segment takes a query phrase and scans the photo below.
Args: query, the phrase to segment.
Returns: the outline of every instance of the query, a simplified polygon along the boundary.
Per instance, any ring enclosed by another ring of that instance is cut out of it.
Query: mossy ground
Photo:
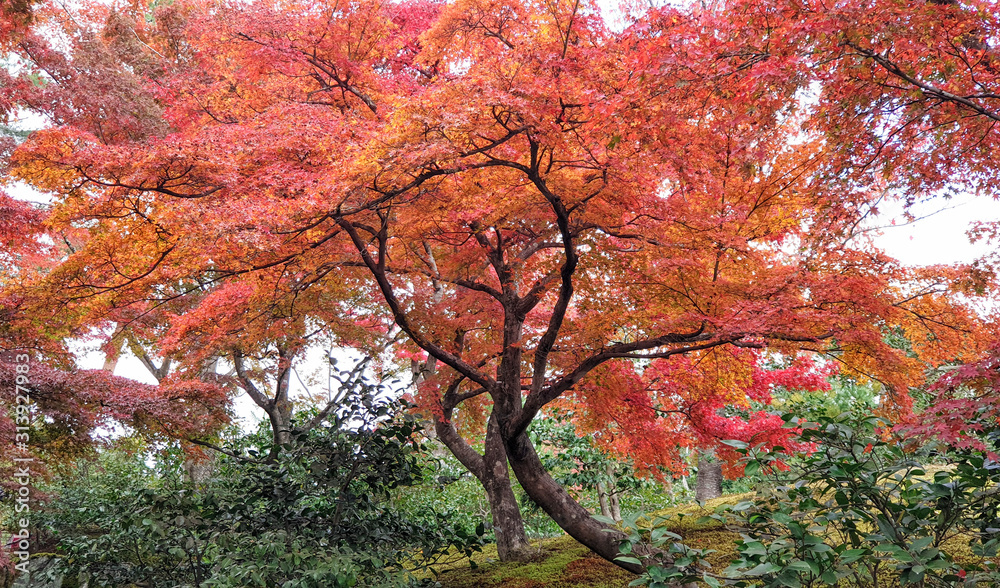
[[[593,554],[590,550],[568,536],[538,540],[532,544],[537,550],[536,555],[525,562],[498,562],[495,546],[489,546],[472,558],[474,569],[468,559],[438,568],[437,580],[443,588],[624,588],[636,577]],[[727,495],[708,503],[703,507],[693,504],[667,509],[654,514],[670,517],[669,527],[674,532],[682,536],[686,544],[692,547],[718,550],[707,558],[714,568],[723,569],[735,554],[735,541],[740,538],[737,534],[723,529],[718,522],[699,523],[698,519],[709,513],[720,504],[738,502],[752,495]]]
[[[475,568],[466,560],[441,570],[437,578],[443,588],[624,588],[635,576],[593,554],[589,549],[567,536],[533,541],[537,553],[526,562],[501,562],[497,560],[495,546],[489,546],[472,558]]]
[[[437,580],[443,588],[626,588],[635,576],[600,558],[569,536],[533,541],[537,553],[526,562],[498,562],[495,546],[491,545],[472,558],[476,568],[466,559],[456,560],[447,565],[437,567]],[[706,558],[716,572],[723,570],[736,557],[736,542],[741,538],[738,534],[723,528],[720,522],[698,520],[723,504],[735,504],[753,497],[752,493],[727,495],[707,503],[702,507],[694,503],[658,511],[654,515],[669,517],[667,528],[682,537],[683,543],[693,548],[715,550]],[[942,547],[958,561],[964,563],[978,563],[979,558],[972,555],[967,537],[955,536]],[[893,573],[888,570],[879,573],[884,587],[897,585]],[[840,583],[840,588],[861,588],[849,578]]]

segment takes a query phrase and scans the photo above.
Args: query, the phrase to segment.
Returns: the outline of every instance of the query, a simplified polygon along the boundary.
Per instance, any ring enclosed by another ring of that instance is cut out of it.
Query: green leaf
[[[929,536],[918,539],[914,541],[910,545],[910,550],[916,552],[920,552],[931,544],[934,540],[934,536]]]
[[[818,565],[812,562],[809,562],[798,560],[789,563],[786,567],[786,569],[795,571],[795,572],[818,575],[819,569]]]
[[[780,511],[772,513],[771,518],[775,521],[782,524],[786,525],[793,522],[793,518],[789,514]]]
[[[760,564],[744,573],[749,576],[760,576],[766,574],[772,573],[780,570],[781,568],[770,562],[766,562]]]
[[[841,555],[840,563],[845,564],[849,564],[854,562],[865,556],[868,550],[864,549],[850,549],[844,551]]]

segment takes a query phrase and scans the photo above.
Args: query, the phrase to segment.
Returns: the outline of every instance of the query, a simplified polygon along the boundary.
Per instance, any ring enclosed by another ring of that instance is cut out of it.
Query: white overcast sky
[[[983,242],[972,243],[966,233],[974,222],[1000,222],[1000,202],[987,198],[966,196],[945,200],[936,200],[915,206],[911,211],[919,220],[907,224],[899,205],[888,205],[882,212],[880,226],[884,227],[876,243],[889,254],[907,265],[923,265],[967,263],[996,251],[995,244]],[[896,220],[895,227],[890,224],[893,216]]]

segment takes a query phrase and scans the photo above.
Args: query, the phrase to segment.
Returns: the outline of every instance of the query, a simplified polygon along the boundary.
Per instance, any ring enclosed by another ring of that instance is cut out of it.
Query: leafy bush
[[[216,475],[197,487],[183,480],[179,469],[162,460],[158,469],[126,472],[109,466],[107,457],[83,479],[66,481],[46,513],[48,530],[58,538],[64,571],[89,578],[90,586],[121,586],[133,583],[147,586],[292,587],[406,586],[417,583],[411,573],[450,549],[468,554],[478,549],[481,539],[474,530],[453,525],[445,516],[429,511],[405,514],[393,509],[388,499],[392,490],[417,483],[422,477],[416,422],[398,415],[398,405],[378,397],[358,395],[326,423],[282,448],[274,460],[263,459],[269,452],[266,434],[245,437],[218,461]]]
[[[776,388],[772,391],[773,399],[771,408],[785,414],[793,415],[811,421],[817,421],[822,418],[835,418],[846,413],[858,415],[871,414],[877,406],[877,398],[879,394],[878,384],[868,382],[862,383],[850,376],[838,373],[827,378],[830,385],[830,390],[812,390]]]
[[[723,507],[712,517],[741,532],[737,559],[722,573],[706,569],[702,560],[707,553],[681,545],[679,536],[668,531],[669,521],[655,520],[647,536],[634,529],[622,549],[623,557],[639,561],[632,553],[637,543],[648,538],[671,558],[664,562],[662,553],[651,555],[649,571],[635,583],[655,587],[700,579],[711,585],[786,587],[913,585],[917,586],[996,585],[1000,580],[997,556],[1000,543],[1000,466],[975,453],[955,453],[952,466],[929,471],[911,454],[905,453],[898,443],[887,441],[889,425],[875,416],[859,419],[844,416],[820,418],[818,423],[791,422],[802,429],[801,440],[815,446],[815,451],[801,458],[792,471],[782,472],[777,455],[730,441],[747,455],[747,471],[767,474],[772,481],[756,500]]]
[[[481,483],[450,454],[442,456],[431,453],[422,455],[420,465],[424,476],[418,484],[397,488],[392,494],[392,505],[412,520],[420,521],[428,513],[444,518],[456,527],[466,529],[477,529],[482,532],[482,539],[487,542],[493,541],[490,507]]]
[[[477,528],[483,531],[483,540],[489,542],[495,541],[490,506],[482,484],[450,454],[444,456],[426,457],[422,463],[425,475],[421,483],[393,492],[393,503],[400,510],[412,518],[420,518],[420,513],[433,512],[445,517],[455,526],[468,529]],[[564,533],[549,516],[530,500],[511,473],[511,483],[521,509],[525,530],[529,537],[551,537]]]

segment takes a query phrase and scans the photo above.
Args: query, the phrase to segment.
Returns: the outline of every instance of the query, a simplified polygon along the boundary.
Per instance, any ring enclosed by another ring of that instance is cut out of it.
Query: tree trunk
[[[608,498],[608,491],[604,482],[598,482],[597,485],[598,498],[602,516],[614,519],[613,518]]]
[[[209,453],[198,459],[194,458],[190,456],[186,456],[182,466],[185,478],[197,488],[203,488],[215,471],[215,465],[216,461],[214,453]]]
[[[620,492],[617,486],[617,479],[615,475],[614,466],[609,462],[606,467],[606,473],[612,481],[610,485],[610,492],[609,499],[612,517],[615,521],[622,521],[620,502]]]
[[[575,501],[546,471],[526,434],[523,433],[507,442],[508,457],[511,467],[524,490],[559,526],[575,539],[605,559],[633,573],[642,573],[643,566],[627,563],[614,560],[619,556],[619,545],[624,537],[622,533],[615,531],[593,519],[590,513]]]
[[[696,501],[703,502],[722,496],[722,469],[721,462],[712,455],[706,452],[698,452],[697,462],[696,497]]]
[[[293,405],[289,397],[292,371],[291,358],[286,358],[286,354],[280,349],[279,354],[280,361],[275,393],[272,404],[273,409],[269,414],[273,429],[274,440],[279,445],[286,445],[291,442]],[[287,365],[280,364],[287,361]]]
[[[435,430],[438,437],[459,461],[478,479],[485,489],[490,506],[492,523],[497,542],[498,556],[501,561],[516,561],[526,559],[530,554],[530,543],[525,531],[522,517],[511,484],[507,456],[499,430],[499,424],[494,416],[490,417],[487,428],[484,454],[480,455],[460,436],[451,421],[451,411],[447,410],[441,417],[435,417]]]
[[[610,482],[597,482],[597,489],[602,515],[610,518],[618,522],[622,521],[619,494],[617,487],[616,478],[614,474],[614,466],[608,462],[605,471]]]
[[[499,431],[499,427],[492,418],[488,427],[484,457],[485,474],[481,480],[489,499],[498,552],[501,561],[515,561],[524,559],[530,555],[530,544],[524,528],[522,516],[512,488],[507,457]]]
[[[668,478],[663,480],[663,485],[671,499],[675,498],[674,486],[672,481]]]

